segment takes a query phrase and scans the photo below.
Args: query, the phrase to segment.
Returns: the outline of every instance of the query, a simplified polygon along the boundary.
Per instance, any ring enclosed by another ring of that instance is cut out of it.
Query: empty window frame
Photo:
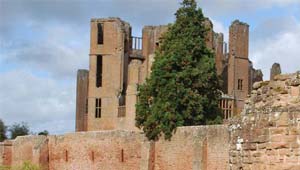
[[[238,90],[243,90],[243,80],[242,79],[238,79]]]
[[[96,101],[95,110],[95,118],[101,118],[101,98],[96,98],[95,103]]]
[[[102,55],[98,55],[96,59],[97,60],[96,63],[97,63],[96,68],[96,86],[97,88],[102,86],[102,69],[103,59]]]
[[[85,108],[85,112],[88,113],[88,99],[86,99]]]
[[[103,24],[99,23],[97,25],[97,42],[99,45],[103,44]]]

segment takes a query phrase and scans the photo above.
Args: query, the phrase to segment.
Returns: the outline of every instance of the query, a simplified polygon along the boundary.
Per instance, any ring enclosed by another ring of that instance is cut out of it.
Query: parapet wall
[[[225,125],[212,126],[182,127],[178,128],[176,133],[170,141],[161,140],[157,142],[148,141],[142,133],[134,131],[125,131],[119,130],[109,131],[81,132],[55,136],[31,136],[19,137],[12,142],[12,150],[11,165],[17,165],[28,160],[36,164],[40,164],[45,170],[62,170],[71,169],[89,170],[93,169],[110,170],[176,170],[189,169],[193,170],[200,169],[206,170],[217,169],[223,170],[227,163],[229,157],[227,144],[228,146],[229,134]],[[0,150],[3,150],[3,145],[0,145]],[[1,158],[4,152],[0,152]]]

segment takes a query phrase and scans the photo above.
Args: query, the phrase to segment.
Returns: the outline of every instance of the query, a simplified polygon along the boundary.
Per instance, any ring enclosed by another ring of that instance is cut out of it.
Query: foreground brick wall
[[[13,142],[12,151],[12,165],[19,165],[23,163],[25,161],[31,161],[32,163],[41,165],[42,168],[43,166],[43,170],[48,170],[48,139],[44,136],[25,136],[23,137],[19,137]]]
[[[180,170],[194,170],[198,169],[209,170],[213,169],[218,170],[224,170],[228,160],[228,154],[227,147],[229,136],[226,126],[211,126],[183,127],[179,128],[171,141],[161,140],[157,142],[149,142],[142,133],[134,131],[125,131],[117,130],[111,131],[81,132],[55,136],[31,136],[19,137],[12,142],[12,151],[7,153],[3,150],[0,150],[1,158],[5,154],[11,153],[11,162],[1,163],[1,165],[19,165],[25,161],[30,161],[36,164],[40,164],[44,170],[89,170],[93,169],[110,170]]]
[[[11,165],[12,157],[12,141],[7,140],[5,141],[0,143],[0,165],[2,165],[6,166]]]
[[[274,77],[275,81],[259,82],[254,84],[252,94],[248,100],[241,118],[236,120],[230,127],[231,132],[230,165],[233,170],[245,169],[266,170],[300,170],[300,85],[300,74],[292,74],[290,75],[279,75]]]
[[[103,131],[101,132],[94,132],[76,133],[59,136],[53,136],[49,137],[49,154],[50,162],[49,166],[51,170],[73,169],[88,170],[100,168],[104,170],[113,170],[117,169],[132,170],[146,169],[143,167],[147,167],[147,159],[148,143],[142,135],[136,132],[114,131]]]
[[[226,126],[221,125],[217,126],[200,126],[184,127],[178,128],[175,135],[173,136],[171,141],[161,140],[155,143],[155,170],[199,170],[197,169],[206,170],[226,170],[228,158],[228,147],[229,134]]]

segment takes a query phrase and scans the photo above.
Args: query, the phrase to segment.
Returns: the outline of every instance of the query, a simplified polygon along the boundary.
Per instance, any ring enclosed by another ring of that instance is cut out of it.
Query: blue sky
[[[75,123],[76,70],[80,68],[88,68],[89,40],[89,23],[91,18],[99,18],[113,16],[118,17],[130,23],[133,29],[133,35],[141,36],[141,30],[144,25],[157,25],[170,23],[174,21],[174,14],[179,6],[179,0],[25,0],[0,0],[0,117],[9,125],[15,122],[25,121],[29,123],[32,132],[37,132],[47,129],[53,134],[57,134],[74,131]],[[264,79],[269,79],[269,69],[274,62],[279,62],[282,67],[282,71],[286,73],[300,70],[300,0],[199,0],[198,4],[203,10],[204,14],[213,21],[215,32],[224,32],[226,40],[228,36],[228,28],[233,20],[238,19],[250,25],[250,49],[249,56],[255,67],[263,70]]]

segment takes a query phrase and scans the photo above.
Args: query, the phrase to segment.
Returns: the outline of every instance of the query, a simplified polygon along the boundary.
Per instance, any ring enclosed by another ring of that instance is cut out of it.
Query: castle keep
[[[115,129],[138,130],[135,126],[135,105],[137,101],[137,86],[145,81],[146,77],[150,76],[152,64],[155,58],[155,50],[160,46],[160,37],[168,30],[168,26],[145,26],[142,31],[142,37],[133,37],[131,34],[131,28],[129,24],[118,18],[108,18],[104,19],[91,19],[90,48],[90,59],[89,70],[78,70],[77,77],[76,127],[76,131],[112,130]],[[203,25],[208,29],[206,36],[206,44],[215,54],[215,62],[217,74],[223,78],[223,98],[220,102],[220,106],[223,110],[224,118],[227,119],[241,112],[245,99],[251,90],[252,84],[257,80],[262,80],[262,77],[254,76],[257,71],[253,68],[248,56],[249,36],[249,26],[237,20],[231,24],[229,34],[229,52],[227,49],[227,44],[224,40],[222,33],[215,33],[213,30],[213,23],[207,18]]]

